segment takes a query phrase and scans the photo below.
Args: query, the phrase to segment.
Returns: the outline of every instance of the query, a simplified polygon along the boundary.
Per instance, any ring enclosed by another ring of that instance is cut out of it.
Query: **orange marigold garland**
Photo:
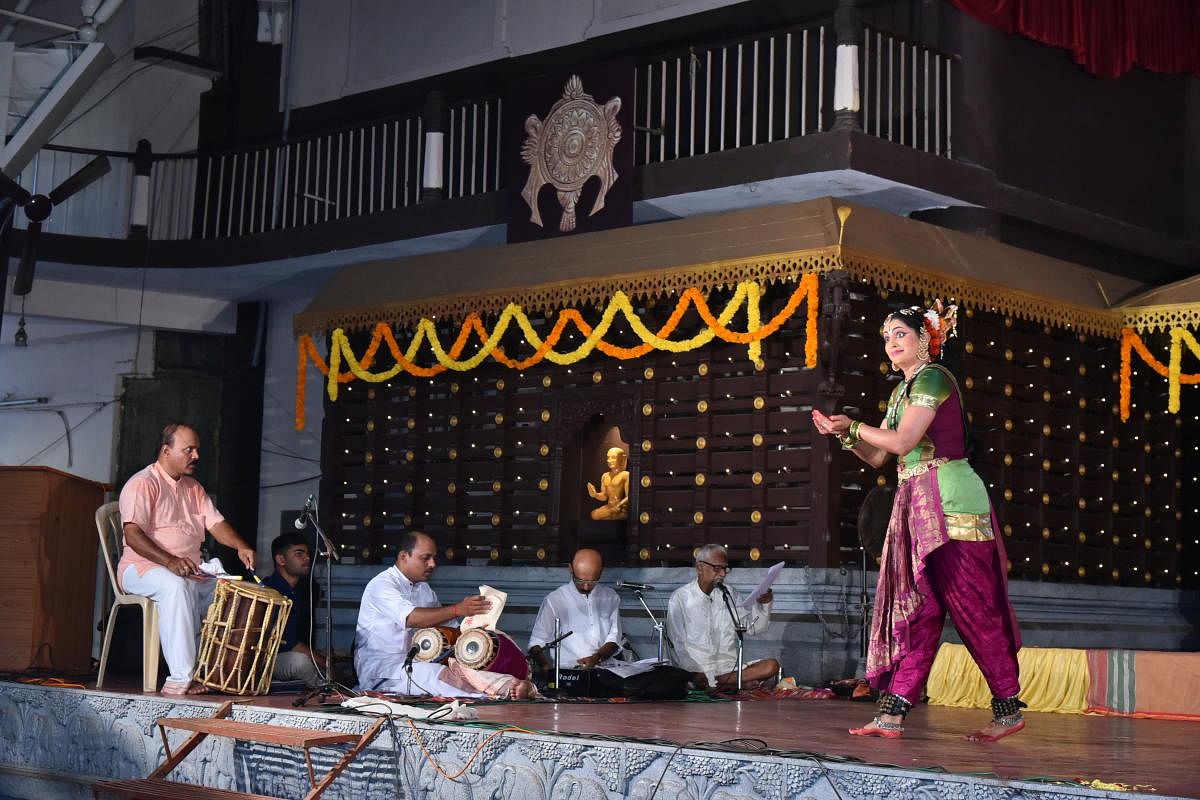
[[[1159,375],[1168,379],[1168,412],[1178,413],[1180,406],[1180,385],[1200,384],[1200,373],[1181,374],[1182,348],[1185,343],[1194,355],[1200,358],[1200,344],[1191,333],[1182,328],[1173,328],[1170,333],[1171,343],[1168,364],[1163,364],[1152,355],[1139,335],[1132,328],[1123,328],[1121,342],[1121,364],[1119,374],[1120,397],[1119,402],[1120,417],[1123,422],[1129,419],[1131,408],[1131,393],[1132,353],[1136,352],[1143,362]]]
[[[761,324],[759,304],[762,288],[750,280],[737,285],[736,293],[719,316],[714,315],[700,289],[693,287],[683,292],[672,314],[657,332],[648,331],[634,315],[628,298],[620,291],[613,296],[598,329],[587,323],[577,309],[562,309],[549,335],[541,341],[518,306],[510,306],[489,334],[477,312],[467,315],[451,348],[443,352],[432,321],[422,319],[406,353],[402,351],[389,324],[376,323],[368,346],[361,357],[355,356],[342,329],[334,330],[328,362],[320,355],[311,336],[304,334],[298,340],[296,407],[296,429],[305,427],[305,391],[306,365],[309,359],[326,378],[331,400],[337,397],[337,386],[357,378],[378,383],[404,371],[418,377],[431,377],[449,369],[465,372],[487,356],[512,369],[524,370],[548,358],[559,364],[576,363],[596,349],[609,356],[623,361],[638,358],[656,348],[680,353],[706,344],[714,338],[747,345],[749,358],[759,361],[762,340],[778,331],[805,301],[807,305],[805,367],[815,368],[817,360],[818,275],[812,272],[803,277],[783,308],[765,324]],[[491,341],[514,321],[536,347],[534,354],[524,359],[513,359]],[[634,347],[620,347],[602,340],[616,313],[623,313],[643,343]],[[690,307],[694,305],[706,328],[684,341],[669,340]],[[554,350],[570,323],[586,338],[584,344],[566,354]],[[395,360],[395,367],[379,373],[369,372],[383,343]],[[739,333],[726,327],[742,304],[746,305],[748,331]],[[419,349],[427,341],[438,363],[424,368],[413,362]],[[479,338],[483,348],[469,360],[459,360],[473,332]],[[349,371],[340,371],[344,361]]]

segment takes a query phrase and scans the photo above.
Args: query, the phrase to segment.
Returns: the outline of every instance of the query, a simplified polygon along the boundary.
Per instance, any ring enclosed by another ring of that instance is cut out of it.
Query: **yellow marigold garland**
[[[1122,329],[1121,352],[1121,365],[1119,374],[1120,390],[1119,410],[1121,421],[1127,421],[1130,415],[1131,393],[1132,352],[1136,352],[1143,362],[1158,374],[1168,379],[1168,412],[1177,414],[1180,409],[1180,388],[1182,384],[1200,384],[1200,373],[1182,374],[1181,369],[1183,344],[1187,346],[1194,356],[1200,359],[1200,342],[1185,328],[1177,327],[1170,330],[1170,351],[1167,365],[1162,364],[1152,355],[1139,335],[1131,328]]]
[[[815,368],[817,360],[818,275],[812,272],[803,277],[785,305],[765,326],[761,322],[761,287],[755,280],[738,283],[733,296],[718,317],[713,315],[702,292],[693,286],[682,293],[674,311],[658,332],[650,331],[637,315],[627,295],[616,291],[594,329],[576,308],[562,309],[549,335],[543,341],[520,306],[512,303],[504,309],[492,330],[487,332],[477,312],[466,317],[450,350],[443,348],[432,319],[422,318],[407,349],[402,352],[389,325],[378,323],[361,358],[355,355],[343,328],[333,330],[328,363],[321,357],[310,335],[304,334],[298,340],[296,407],[296,429],[303,429],[305,422],[304,384],[309,360],[327,377],[327,394],[336,401],[339,384],[358,379],[375,383],[386,381],[405,371],[417,377],[431,377],[446,370],[465,371],[473,369],[490,357],[509,368],[524,370],[544,360],[560,365],[575,364],[597,350],[620,361],[638,358],[654,349],[680,353],[700,348],[715,339],[748,345],[748,357],[755,362],[761,358],[761,340],[775,333],[807,300],[805,367]],[[514,321],[534,350],[533,356],[519,360],[509,358],[498,344]],[[602,341],[619,312],[644,344],[629,349]],[[692,304],[706,327],[691,337],[680,341],[669,339]],[[584,341],[570,352],[560,353],[554,349],[570,323],[584,336]],[[370,372],[381,345],[385,345],[396,362],[389,370]],[[425,368],[414,363],[418,351],[427,342],[438,364]],[[727,326],[744,304],[747,316],[747,332],[731,331]],[[481,348],[469,358],[460,358],[473,332],[481,342]]]

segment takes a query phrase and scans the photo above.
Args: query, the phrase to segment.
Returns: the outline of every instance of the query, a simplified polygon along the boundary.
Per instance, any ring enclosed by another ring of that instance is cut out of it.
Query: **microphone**
[[[417,644],[412,646],[407,655],[404,662],[403,667],[407,672],[411,673],[412,663],[420,649],[420,645]]]
[[[729,596],[729,591],[725,584],[723,580],[716,580],[715,585],[727,596]]]
[[[296,530],[303,530],[307,527],[308,519],[313,510],[315,498],[315,494],[310,494],[306,501],[303,509],[294,522],[294,526]]]
[[[621,580],[617,580],[614,584],[614,587],[619,590],[622,589],[628,589],[646,591],[651,591],[655,589],[652,585]]]

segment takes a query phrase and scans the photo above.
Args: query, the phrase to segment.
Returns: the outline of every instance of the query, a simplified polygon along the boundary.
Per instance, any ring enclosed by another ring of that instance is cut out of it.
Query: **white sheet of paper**
[[[655,658],[630,663],[618,662],[612,662],[602,665],[602,668],[606,669],[622,678],[628,678],[638,674],[642,674],[650,671],[656,666],[664,662],[660,662]]]
[[[467,616],[460,624],[460,630],[464,631],[479,628],[495,631],[497,622],[504,608],[507,597],[506,593],[489,586],[481,585],[478,592],[492,602],[488,611],[482,614]]]
[[[768,591],[783,569],[785,562],[779,562],[769,568],[760,582],[752,592],[747,595],[740,605],[744,608],[748,609],[752,607],[762,595]]]

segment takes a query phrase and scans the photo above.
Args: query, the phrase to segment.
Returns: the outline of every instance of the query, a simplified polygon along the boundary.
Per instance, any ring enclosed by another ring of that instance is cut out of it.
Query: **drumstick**
[[[256,583],[260,585],[264,582],[259,578],[257,574],[253,569],[249,569],[248,571],[250,575],[255,581]]]

